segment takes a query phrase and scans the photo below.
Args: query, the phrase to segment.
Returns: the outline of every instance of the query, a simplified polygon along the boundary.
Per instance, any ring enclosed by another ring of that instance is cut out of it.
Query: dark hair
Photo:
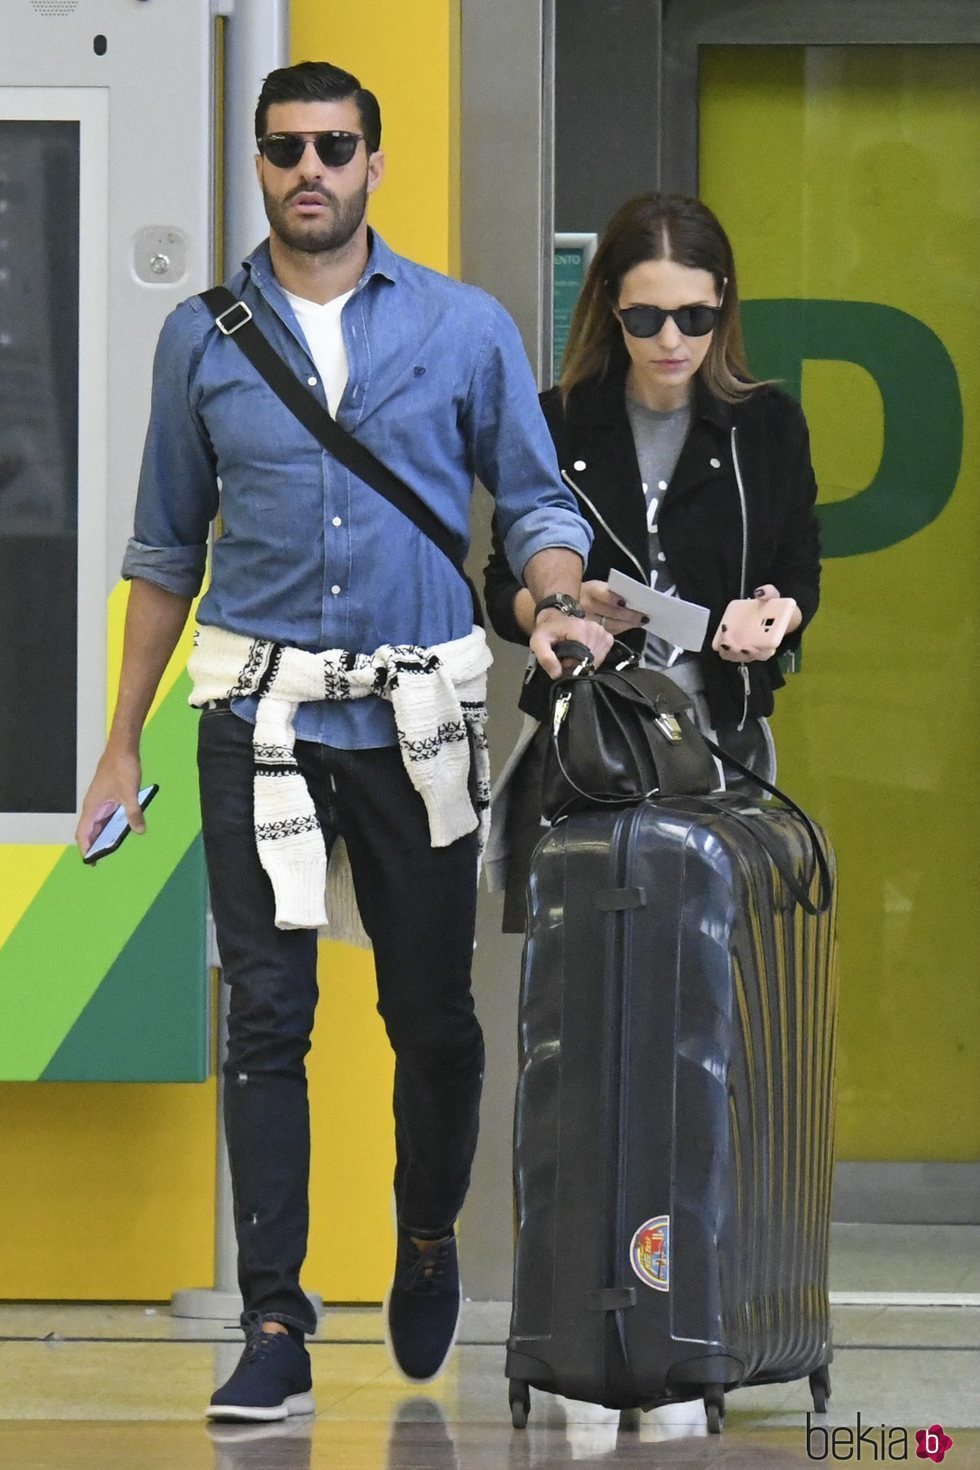
[[[381,117],[379,104],[374,94],[361,86],[356,76],[327,62],[306,61],[272,71],[264,80],[255,113],[255,134],[258,141],[265,133],[268,108],[273,104],[297,101],[304,102],[354,100],[357,106],[368,153],[377,152],[381,141]]]
[[[691,268],[705,270],[712,274],[721,299],[721,309],[706,358],[699,372],[711,393],[732,403],[761,385],[751,377],[745,358],[740,322],[735,264],[729,239],[715,215],[699,200],[683,195],[648,194],[634,199],[622,206],[607,226],[590,267],[573,316],[559,380],[563,398],[582,381],[602,375],[627,358],[621,327],[614,311],[623,277],[641,262],[666,259]]]

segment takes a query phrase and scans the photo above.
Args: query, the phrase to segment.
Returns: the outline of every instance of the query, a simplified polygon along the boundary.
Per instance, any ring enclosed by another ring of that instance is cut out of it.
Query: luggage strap
[[[593,1290],[588,1297],[588,1305],[590,1310],[600,1312],[618,1311],[635,1306],[637,1301],[637,1292],[635,1288],[629,1287],[614,1287]]]
[[[779,800],[801,820],[809,839],[812,861],[802,883],[784,860],[783,855],[774,849],[765,836],[761,826],[730,810],[722,803],[703,797],[689,798],[702,802],[710,809],[724,813],[737,822],[764,850],[778,871],[793,897],[808,914],[817,915],[828,912],[833,898],[833,885],[829,865],[823,844],[811,819],[797,803],[779,788],[747,767],[709,738],[705,736],[706,744],[716,757]],[[815,903],[809,894],[814,875],[818,871],[820,880],[819,895]]]
[[[617,912],[644,907],[647,902],[646,889],[641,886],[600,890],[595,894],[595,903],[598,910],[606,912]]]

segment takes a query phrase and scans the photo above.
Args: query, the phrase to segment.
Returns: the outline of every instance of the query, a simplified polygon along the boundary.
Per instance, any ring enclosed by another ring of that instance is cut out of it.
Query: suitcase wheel
[[[510,1379],[509,1384],[509,1399],[512,1424],[515,1429],[522,1429],[526,1427],[530,1409],[530,1393],[528,1385],[520,1380]]]
[[[634,1433],[640,1429],[642,1417],[641,1409],[635,1407],[621,1410],[619,1420],[619,1431]]]
[[[809,1374],[809,1384],[813,1400],[814,1412],[818,1414],[826,1414],[831,1394],[831,1389],[829,1369],[828,1365],[823,1365]]]
[[[719,1385],[707,1385],[703,1397],[706,1415],[708,1434],[720,1434],[724,1425],[725,1411],[725,1400],[724,1389]]]

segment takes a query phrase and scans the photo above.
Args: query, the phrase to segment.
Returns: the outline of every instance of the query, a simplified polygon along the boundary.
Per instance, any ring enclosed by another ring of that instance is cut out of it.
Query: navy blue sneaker
[[[246,1345],[238,1364],[228,1381],[212,1395],[207,1412],[208,1418],[251,1422],[284,1420],[291,1415],[312,1414],[314,1410],[309,1354],[303,1345],[287,1333],[265,1333],[257,1316],[252,1320],[245,1320]]]
[[[450,1236],[424,1251],[418,1249],[407,1232],[399,1228],[394,1280],[385,1304],[386,1338],[396,1365],[407,1378],[417,1382],[426,1382],[436,1377],[442,1370],[455,1341],[461,1297],[455,1236]]]

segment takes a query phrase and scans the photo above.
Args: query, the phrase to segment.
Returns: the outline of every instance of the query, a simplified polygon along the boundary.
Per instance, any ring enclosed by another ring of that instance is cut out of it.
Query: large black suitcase
[[[832,1352],[828,1314],[827,1267],[833,1152],[836,986],[834,902],[818,915],[805,912],[779,871],[809,876],[813,868],[812,840],[794,812],[734,797],[661,799],[625,810],[588,812],[560,822],[539,844],[531,868],[520,1018],[520,1069],[515,1122],[516,1257],[513,1308],[506,1367],[514,1426],[526,1423],[531,1387],[627,1410],[704,1397],[711,1431],[721,1428],[726,1388],[809,1376],[816,1411],[826,1409]],[[832,877],[832,855],[819,832]]]

